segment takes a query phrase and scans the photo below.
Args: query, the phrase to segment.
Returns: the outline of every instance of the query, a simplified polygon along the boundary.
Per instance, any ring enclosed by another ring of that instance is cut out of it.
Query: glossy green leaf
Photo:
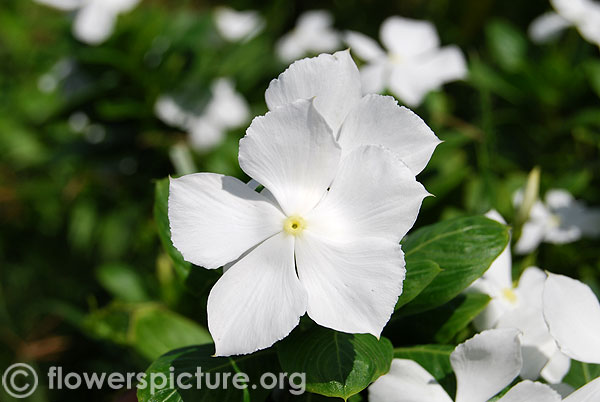
[[[453,371],[450,363],[450,356],[455,347],[450,345],[440,345],[435,344],[431,345],[421,345],[417,346],[394,348],[394,358],[410,359],[418,363],[430,373],[435,379],[439,381],[450,375],[453,375]]]
[[[593,380],[598,377],[600,377],[600,365],[596,364],[591,364],[580,362],[575,360],[571,360],[571,366],[569,371],[563,380],[563,382],[568,384],[577,389]]]
[[[486,271],[492,263],[508,244],[509,240],[508,227],[497,222],[481,216],[458,218],[445,221],[419,229],[405,238],[403,244],[407,265],[412,261],[425,260],[431,260],[438,264],[442,270],[433,280],[416,298],[401,309],[404,314],[420,312],[434,308],[448,302],[459,294]]]
[[[297,331],[279,344],[278,349],[279,360],[284,372],[297,372],[306,373],[306,391],[332,397],[338,397],[345,400],[363,390],[375,380],[388,371],[392,360],[393,350],[391,342],[385,338],[378,340],[373,336],[368,334],[347,334],[320,327],[315,327],[306,332]]]
[[[149,380],[145,387],[138,387],[138,402],[235,402],[248,401],[257,402],[264,401],[270,390],[261,385],[261,377],[265,372],[274,373],[280,372],[275,353],[271,350],[263,351],[248,355],[225,357],[212,357],[214,350],[214,345],[192,346],[172,351],[158,358],[146,371],[146,379],[157,378],[163,375],[168,377],[173,367],[173,376],[181,378],[180,384],[175,381],[159,389],[152,389]],[[239,389],[233,385],[234,377],[238,373],[245,373],[248,377],[248,382],[243,381],[242,375],[238,375],[238,384],[245,384],[246,389]],[[214,386],[217,377],[229,382],[226,386]],[[200,377],[195,374],[200,367],[202,373]],[[200,378],[200,388],[196,385]]]
[[[140,274],[127,265],[114,263],[101,265],[96,271],[96,276],[101,285],[118,299],[127,302],[139,302],[146,301],[150,299],[143,280]]]
[[[403,291],[396,305],[395,309],[398,309],[414,299],[424,289],[429,285],[432,281],[441,271],[439,265],[432,261],[426,260],[416,261],[407,261],[406,270],[406,277],[404,283]]]
[[[437,332],[435,335],[435,340],[442,344],[449,343],[456,334],[468,326],[473,320],[478,315],[483,311],[491,300],[488,295],[476,293],[467,293],[458,303],[456,307],[452,309],[452,312],[449,318]]]

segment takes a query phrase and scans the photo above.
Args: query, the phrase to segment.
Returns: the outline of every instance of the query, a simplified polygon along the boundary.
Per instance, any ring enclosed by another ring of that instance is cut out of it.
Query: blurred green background
[[[447,84],[442,91],[430,93],[424,104],[415,110],[445,142],[437,150],[429,165],[419,178],[433,195],[424,203],[417,226],[458,215],[484,213],[494,206],[511,222],[514,216],[511,195],[524,184],[529,171],[538,165],[542,172],[541,189],[564,188],[590,205],[600,206],[600,60],[598,48],[584,41],[573,28],[548,45],[534,45],[525,35],[532,19],[550,9],[548,1],[509,2],[497,0],[315,1],[237,1],[226,4],[239,10],[256,9],[266,18],[266,29],[248,42],[229,43],[216,33],[212,13],[217,3],[202,1],[144,0],[133,11],[120,16],[113,36],[99,47],[86,45],[72,37],[70,14],[26,0],[0,0],[0,369],[16,361],[31,362],[41,373],[54,364],[71,371],[143,371],[153,359],[173,346],[193,342],[207,336],[194,322],[205,323],[207,315],[201,306],[216,276],[201,272],[195,281],[181,282],[175,266],[162,249],[153,215],[156,180],[178,173],[169,154],[173,144],[186,144],[187,134],[164,124],[154,114],[154,104],[162,93],[182,92],[194,99],[204,99],[215,77],[229,76],[249,103],[252,116],[265,113],[264,92],[269,82],[287,67],[272,51],[276,40],[293,27],[298,16],[308,9],[328,9],[333,13],[335,29],[360,31],[377,39],[380,22],[392,14],[435,22],[443,44],[457,43],[464,51],[471,71],[467,81]],[[597,287],[600,278],[599,241],[586,239],[564,246],[544,244],[533,254],[518,260],[515,271],[531,264],[578,277]],[[237,164],[237,145],[245,127],[228,132],[225,142],[209,152],[191,152],[198,170],[243,176]],[[42,388],[29,399],[37,401],[81,400],[102,401],[136,400],[133,391],[46,391]],[[0,400],[11,400],[0,391]]]

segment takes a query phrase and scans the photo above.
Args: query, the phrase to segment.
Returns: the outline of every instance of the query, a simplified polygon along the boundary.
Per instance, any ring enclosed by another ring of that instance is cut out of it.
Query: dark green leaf
[[[278,350],[279,360],[284,371],[306,373],[306,390],[315,393],[326,396],[343,398],[345,400],[363,390],[375,380],[388,371],[392,360],[393,348],[389,340],[382,338],[378,340],[370,334],[347,334],[320,327],[316,327],[306,332],[298,331],[287,338],[279,345]]]
[[[441,305],[454,298],[485,272],[507,245],[509,241],[508,227],[497,222],[481,216],[457,218],[424,227],[407,236],[402,243],[408,266],[411,261],[430,260],[438,264],[443,271],[412,301],[400,310],[404,314],[424,311]]]
[[[279,371],[276,355],[272,350],[268,350],[248,355],[229,357],[211,357],[215,347],[211,345],[192,346],[172,351],[158,358],[146,371],[146,379],[163,375],[168,377],[171,373],[170,368],[174,369],[173,374],[176,378],[184,373],[191,379],[187,380],[182,376],[181,387],[175,382],[160,390],[156,389],[152,392],[150,386],[140,387],[137,394],[139,402],[211,402],[215,401],[224,402],[235,402],[246,401],[259,402],[264,400],[270,391],[260,386],[260,378],[265,372],[275,373]],[[245,373],[249,379],[248,387],[244,389],[238,389],[233,386],[233,376],[237,373]],[[207,385],[214,384],[217,378],[228,379],[228,387],[219,386],[211,390]],[[197,387],[197,371],[199,367],[204,374],[200,379],[201,388]]]
[[[591,364],[580,362],[575,360],[571,360],[571,366],[570,370],[563,380],[566,383],[577,389],[593,380],[598,377],[600,377],[600,365],[596,364]]]
[[[437,380],[439,381],[454,373],[450,364],[450,356],[455,347],[450,345],[435,345],[425,345],[406,347],[394,348],[394,358],[398,358],[414,360],[429,372]]]
[[[435,335],[435,340],[442,344],[448,343],[460,331],[468,326],[476,316],[484,310],[491,299],[488,295],[476,293],[467,293],[458,306],[453,310],[451,315],[449,318],[437,332]]]
[[[126,302],[138,302],[147,301],[149,297],[142,279],[139,274],[130,267],[122,264],[104,264],[97,269],[96,274],[97,279],[103,287],[117,298]]]
[[[404,282],[404,286],[403,291],[395,307],[397,309],[403,306],[415,298],[426,286],[430,284],[435,277],[441,272],[439,265],[432,261],[426,260],[416,261],[407,261],[406,270],[406,278]]]

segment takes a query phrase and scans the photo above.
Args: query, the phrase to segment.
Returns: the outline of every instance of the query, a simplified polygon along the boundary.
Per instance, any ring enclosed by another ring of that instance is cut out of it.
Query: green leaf
[[[494,21],[487,25],[486,34],[488,45],[495,60],[504,70],[513,72],[520,68],[525,60],[527,48],[527,41],[523,34],[516,28],[507,22],[501,21]]]
[[[133,313],[129,339],[131,343],[139,353],[151,360],[153,360],[165,353],[176,348],[192,345],[198,345],[212,343],[212,339],[209,333],[205,328],[190,320],[173,312],[155,305],[150,305],[147,307],[139,308]]]
[[[442,344],[449,343],[456,334],[468,326],[473,320],[478,315],[486,308],[491,299],[488,295],[477,293],[467,293],[457,306],[452,312],[449,318],[437,332],[435,335],[435,340]]]
[[[598,377],[600,377],[600,365],[596,364],[589,364],[574,360],[571,360],[571,367],[568,373],[562,381],[566,383],[577,389],[588,383]]]
[[[392,358],[393,350],[391,342],[384,338],[377,340],[374,336],[367,334],[347,334],[320,327],[316,327],[306,332],[297,331],[279,344],[278,349],[279,360],[284,371],[289,373],[294,372],[306,373],[306,390],[315,393],[331,397],[338,397],[345,400],[366,388],[375,380],[389,370]]]
[[[172,351],[162,356],[152,363],[146,372],[147,384],[152,377],[168,376],[172,373],[169,368],[173,367],[173,376],[181,378],[180,385],[175,380],[162,389],[155,389],[153,393],[150,385],[138,389],[137,397],[140,402],[211,402],[215,401],[224,402],[233,402],[248,401],[257,402],[264,401],[270,391],[261,386],[260,378],[265,372],[275,373],[279,371],[276,355],[271,349],[248,355],[229,357],[211,357],[215,347],[211,345],[192,346]],[[234,386],[233,377],[238,373],[245,373],[248,377],[247,389],[239,389]],[[209,387],[210,384],[214,384],[217,378],[228,381],[228,386]],[[197,386],[197,371],[199,367],[204,374],[200,379],[201,388]],[[184,377],[192,375],[189,381]]]
[[[171,236],[168,215],[169,177],[156,181],[155,188],[154,217],[156,224],[159,237],[164,249],[172,260],[176,271],[181,278],[186,278],[192,268],[192,264],[184,260],[181,254],[173,245],[171,241]]]
[[[99,267],[96,271],[96,276],[101,285],[116,298],[126,302],[140,302],[150,300],[145,285],[140,275],[127,265],[114,263],[112,264],[105,264]]]
[[[450,345],[440,345],[435,344],[431,345],[425,345],[406,347],[394,348],[394,358],[408,359],[413,360],[418,363],[430,373],[435,379],[439,381],[450,375],[453,375],[453,371],[450,363],[450,356],[455,347]]]
[[[431,260],[438,264],[442,270],[424,290],[412,301],[400,310],[403,314],[415,313],[428,310],[448,302],[459,294],[486,271],[492,263],[508,244],[509,240],[508,227],[482,216],[457,218],[424,227],[407,236],[403,242],[403,248],[408,266],[412,261]]]
[[[419,261],[407,261],[406,268],[406,278],[405,278],[403,291],[396,305],[395,309],[398,309],[414,299],[422,291],[426,288],[441,271],[439,265],[432,261],[426,260]]]

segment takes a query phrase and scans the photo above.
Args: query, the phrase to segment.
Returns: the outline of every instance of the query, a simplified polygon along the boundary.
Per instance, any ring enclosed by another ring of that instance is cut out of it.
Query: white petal
[[[566,398],[565,397],[564,402],[596,402],[600,400],[600,376],[594,380],[577,390]]]
[[[341,239],[367,237],[385,238],[398,243],[413,225],[417,217],[422,201],[428,194],[405,164],[392,152],[379,146],[363,146],[357,148],[344,158],[328,193],[321,203],[306,217],[310,230],[332,238]]]
[[[344,35],[344,40],[350,47],[351,52],[360,58],[366,61],[372,61],[386,56],[384,51],[375,40],[359,32],[353,31],[346,31]]]
[[[230,79],[224,78],[219,78],[211,86],[212,98],[205,110],[204,115],[211,121],[224,128],[230,129],[241,126],[249,120],[250,114],[248,105],[244,97],[235,90],[234,84]]]
[[[315,107],[321,113],[332,129],[336,133],[348,113],[361,97],[360,77],[358,69],[351,57],[349,51],[341,51],[332,55],[322,54],[317,57],[300,60],[294,63],[276,79],[271,82],[265,94],[266,101],[270,110],[297,100],[314,98]]]
[[[512,289],[512,259],[510,249],[510,245],[507,245],[503,252],[497,257],[483,276],[485,278],[493,282],[501,289]],[[495,210],[490,210],[485,216],[502,224],[506,225],[506,222],[500,214]]]
[[[397,16],[393,16],[386,19],[383,23],[380,30],[381,41],[390,52],[405,58],[411,58],[418,55],[427,53],[439,47],[439,38],[434,25],[427,21],[422,21],[405,18]]]
[[[399,244],[385,239],[364,238],[341,241],[333,240],[310,231],[310,220],[306,229],[296,240],[296,261],[299,278],[308,294],[308,314],[317,324],[339,331],[351,333],[370,333],[378,337],[389,319],[402,290],[402,283],[405,277],[404,258]]]
[[[311,101],[301,100],[275,109],[264,116],[255,118],[247,131],[246,135],[240,142],[239,158],[240,166],[247,174],[268,189],[278,201],[286,215],[303,215],[314,207],[325,194],[337,170],[341,151],[335,141],[327,124],[313,106]]]
[[[158,98],[155,103],[154,108],[155,115],[166,124],[175,127],[182,129],[188,129],[188,122],[192,119],[192,115],[188,113],[170,96],[163,95]]]
[[[559,384],[563,379],[569,371],[571,366],[571,359],[567,356],[557,349],[555,353],[551,356],[548,362],[541,372],[541,377],[545,379],[548,383],[553,384]]]
[[[102,6],[101,2],[91,2],[79,10],[76,16],[73,26],[73,32],[75,37],[83,42],[92,45],[97,45],[108,39],[113,32],[116,21],[117,15],[111,11]]]
[[[556,209],[569,207],[575,200],[573,196],[567,191],[562,189],[552,189],[548,190],[545,196],[545,202],[550,209],[556,210]]]
[[[393,359],[389,373],[381,377],[372,384],[369,388],[369,400],[375,402],[453,402],[449,396],[433,377],[433,376],[417,363],[411,360],[403,359]]]
[[[534,19],[528,29],[528,34],[534,43],[544,43],[553,39],[561,32],[568,27],[572,25],[571,23],[555,12],[547,12]]]
[[[260,32],[260,31],[264,26],[264,21],[258,12],[253,10],[241,11],[237,11],[231,8],[222,6],[215,9],[215,21],[216,27],[219,32],[226,40],[233,41],[238,41],[244,39],[250,39]]]
[[[300,45],[302,49],[302,55],[306,53],[316,53],[333,51],[339,48],[340,42],[340,34],[335,30],[331,28],[333,21],[333,16],[328,10],[311,10],[303,13],[298,19],[297,25],[293,32],[293,34]]]
[[[388,86],[390,91],[405,104],[412,107],[416,107],[421,104],[426,94],[432,90],[437,89],[439,84],[435,78],[428,75],[424,72],[423,65],[419,63],[412,62],[410,63],[404,63],[393,66],[390,73]]]
[[[71,11],[76,9],[82,6],[85,0],[35,0],[35,2],[41,4],[65,11]]]
[[[559,394],[554,391],[551,387],[541,383],[528,381],[522,381],[510,389],[503,397],[498,400],[498,402],[560,402],[561,398]]]
[[[428,163],[435,148],[441,142],[423,120],[409,109],[399,106],[397,102],[392,96],[368,95],[362,98],[352,110],[342,125],[338,141],[342,148],[343,157],[359,145],[381,145],[395,152],[412,171],[415,175],[421,172]]]
[[[600,364],[600,305],[593,291],[586,285],[581,282],[562,275],[549,274],[545,284],[543,296],[545,318],[552,335],[556,340],[562,352],[573,359],[588,363]]]
[[[276,42],[275,47],[275,52],[280,60],[287,62],[290,62],[296,60],[305,55],[306,50],[304,49],[303,45],[298,38],[293,32],[291,32],[284,35]]]
[[[190,119],[188,124],[190,137],[190,143],[193,148],[201,151],[210,149],[215,147],[222,143],[225,138],[225,129],[204,117],[194,118]]]
[[[522,255],[530,253],[536,249],[542,241],[546,233],[546,229],[545,222],[535,221],[537,220],[528,221],[523,225],[521,235],[515,245],[515,252]]]
[[[522,364],[521,349],[518,329],[495,329],[482,332],[462,344],[458,345],[451,355],[450,360],[457,379],[457,389],[456,402],[479,402],[486,401],[507,386],[519,373]]]
[[[362,89],[363,94],[369,94],[382,93],[385,89],[387,85],[388,75],[389,75],[388,70],[387,61],[383,60],[378,60],[361,66],[360,73]]]
[[[209,329],[215,343],[217,356],[224,356],[250,353],[270,346],[277,341],[287,336],[298,323],[300,317],[306,312],[306,294],[296,275],[294,267],[294,237],[281,233],[268,239],[235,264],[223,275],[210,292],[208,300],[208,319]]]
[[[282,230],[283,214],[263,196],[250,189],[246,184],[234,178],[216,174],[198,173],[170,180],[168,213],[173,244],[182,254],[187,261],[208,268],[217,268],[236,259],[243,253],[260,242]]]

